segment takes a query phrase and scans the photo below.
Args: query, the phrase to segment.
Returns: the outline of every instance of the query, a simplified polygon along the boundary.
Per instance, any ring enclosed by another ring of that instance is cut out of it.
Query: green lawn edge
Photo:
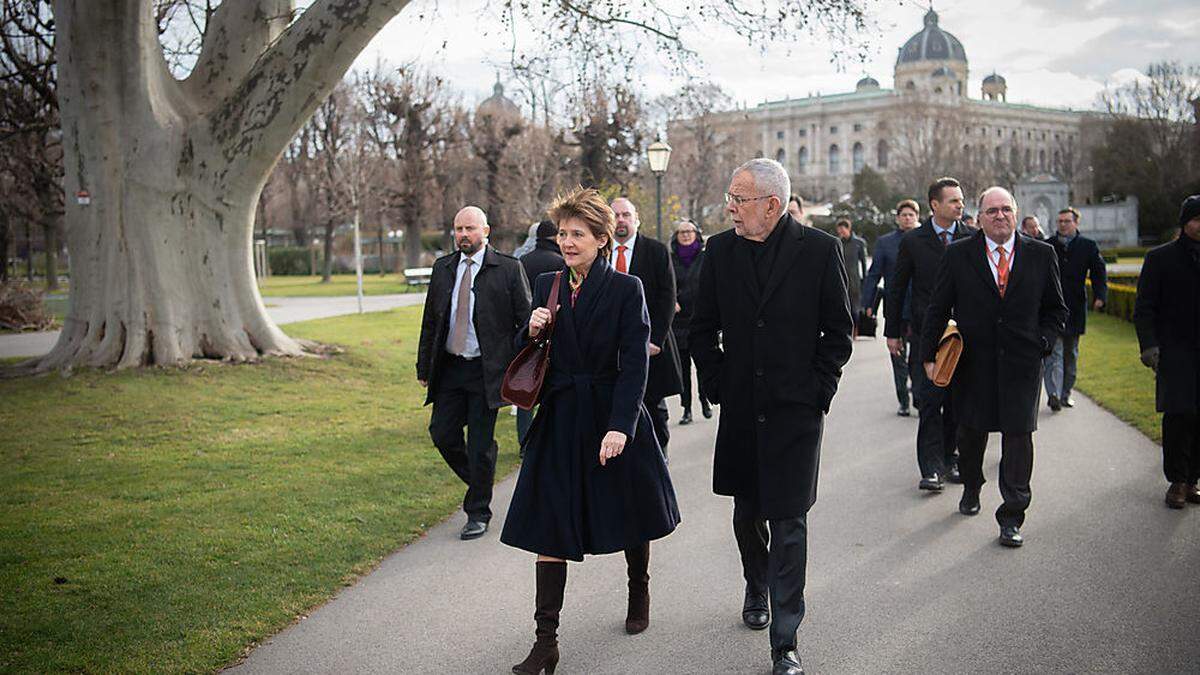
[[[1161,443],[1161,415],[1155,411],[1155,373],[1141,364],[1135,329],[1132,323],[1110,315],[1092,312],[1088,317],[1087,330],[1081,338],[1076,388],[1087,395],[1098,404],[1157,443]]]
[[[346,353],[330,358],[269,359],[253,367],[205,363],[183,369],[151,369],[119,372],[79,371],[67,379],[58,375],[0,381],[0,427],[9,431],[0,443],[0,672],[211,672],[237,662],[252,647],[311,611],[458,508],[464,490],[427,439],[428,410],[413,370],[421,307],[410,308],[289,325],[288,334],[343,346]],[[495,434],[500,445],[497,477],[507,476],[518,464],[513,418],[502,410]]]

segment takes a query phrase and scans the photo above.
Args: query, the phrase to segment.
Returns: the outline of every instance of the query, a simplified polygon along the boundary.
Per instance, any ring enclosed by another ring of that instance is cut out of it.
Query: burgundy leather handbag
[[[547,302],[547,308],[551,314],[549,322],[539,335],[529,341],[516,356],[506,370],[501,387],[501,395],[504,400],[524,410],[532,410],[536,404],[549,366],[551,339],[557,313],[560,283],[563,274],[560,270],[555,276]]]

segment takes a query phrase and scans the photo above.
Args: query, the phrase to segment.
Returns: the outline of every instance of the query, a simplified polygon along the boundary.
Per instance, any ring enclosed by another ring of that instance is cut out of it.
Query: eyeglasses
[[[1005,215],[1012,215],[1015,211],[1011,204],[999,207],[990,207],[983,212],[989,217],[994,217],[1002,212]]]
[[[740,206],[748,202],[764,199],[768,199],[774,195],[769,195],[753,197],[744,197],[726,192],[725,195],[725,204],[727,205],[732,202],[738,206]]]

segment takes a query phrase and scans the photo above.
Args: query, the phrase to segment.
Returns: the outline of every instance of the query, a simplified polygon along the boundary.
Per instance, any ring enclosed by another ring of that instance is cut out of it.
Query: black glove
[[[1156,346],[1147,349],[1141,352],[1140,358],[1143,365],[1152,369],[1157,372],[1160,355],[1160,348]]]

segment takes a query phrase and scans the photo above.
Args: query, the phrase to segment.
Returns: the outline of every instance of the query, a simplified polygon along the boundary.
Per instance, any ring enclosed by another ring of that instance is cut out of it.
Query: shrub
[[[1127,321],[1132,321],[1133,314],[1136,297],[1136,286],[1118,283],[1108,283],[1108,298],[1102,311]],[[1088,302],[1090,306],[1093,301],[1093,296],[1091,283],[1088,279],[1087,287]]]
[[[311,268],[311,260],[309,248],[304,247],[277,247],[268,249],[268,256],[270,272],[274,275],[310,275],[315,273]]]
[[[20,331],[27,330],[47,330],[54,324],[53,316],[46,310],[43,293],[35,290],[28,284],[22,281],[15,281],[0,285],[0,329]]]
[[[1124,247],[1115,247],[1103,250],[1102,253],[1106,260],[1109,256],[1120,257],[1144,257],[1146,253],[1150,250],[1150,247],[1138,246],[1128,246]]]

